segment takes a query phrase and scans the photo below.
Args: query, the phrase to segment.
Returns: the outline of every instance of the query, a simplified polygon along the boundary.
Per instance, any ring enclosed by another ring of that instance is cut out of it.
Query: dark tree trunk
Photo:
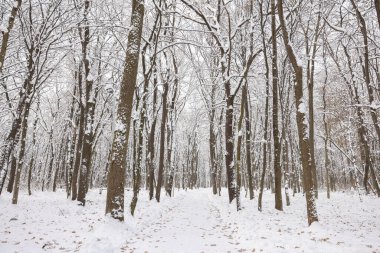
[[[303,171],[304,191],[305,191],[307,208],[308,224],[310,225],[314,222],[318,221],[318,217],[315,202],[313,185],[312,174],[312,170],[310,150],[310,145],[306,123],[305,124],[306,117],[305,113],[303,97],[303,70],[298,61],[293,48],[289,40],[289,36],[288,34],[283,11],[283,0],[278,0],[278,12],[282,30],[283,38],[287,53],[288,56],[293,68],[295,76],[295,99],[297,111],[296,116],[297,125],[299,142],[301,154],[301,159]]]
[[[133,99],[136,83],[138,67],[142,30],[144,18],[144,0],[132,0],[132,10],[130,31],[128,37],[127,49],[123,75],[122,81],[120,87],[120,99],[117,111],[117,125],[115,130],[112,148],[111,163],[108,176],[106,210],[106,214],[110,213],[113,218],[123,221],[124,219],[124,194],[125,170],[126,166],[125,162],[130,126],[130,122],[132,110]]]
[[[162,106],[162,117],[161,121],[160,140],[160,151],[159,164],[157,182],[155,199],[156,197],[157,202],[160,202],[160,196],[164,173],[165,151],[165,140],[166,126],[168,113],[167,100],[169,86],[168,85],[168,79],[164,81],[163,85]]]
[[[277,55],[277,36],[276,32],[275,1],[271,0],[271,16],[272,24],[271,22],[272,40],[272,80],[273,92],[272,90],[273,98],[273,115],[272,113],[273,121],[273,126],[274,154],[274,176],[275,182],[274,186],[275,194],[275,209],[283,211],[282,195],[281,184],[282,177],[281,164],[280,165],[281,157],[281,147],[279,137],[278,108],[278,101],[279,97],[278,90],[278,78]]]

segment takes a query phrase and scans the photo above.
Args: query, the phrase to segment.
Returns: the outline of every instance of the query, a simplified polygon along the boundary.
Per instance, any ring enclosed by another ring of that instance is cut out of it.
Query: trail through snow
[[[11,205],[11,195],[6,193],[0,196],[0,253],[78,252],[85,253],[116,253],[120,252],[135,253],[194,253],[261,252],[276,253],[300,252],[324,253],[329,252],[340,253],[380,253],[380,199],[373,196],[362,196],[362,202],[356,192],[334,192],[331,199],[327,199],[324,192],[320,192],[317,204],[320,223],[307,227],[305,200],[301,193],[291,197],[291,206],[284,206],[284,212],[274,210],[274,197],[269,191],[264,193],[263,212],[257,212],[257,198],[251,201],[242,195],[243,210],[237,212],[235,203],[229,204],[225,190],[221,197],[213,196],[210,188],[185,191],[175,191],[175,197],[162,196],[161,203],[148,200],[147,192],[141,192],[134,217],[127,215],[124,224],[104,216],[106,192],[99,194],[99,190],[90,190],[85,207],[79,206],[74,202],[65,198],[65,192],[36,192],[30,197],[25,192],[21,193],[18,205]],[[132,192],[126,191],[126,204],[130,201]]]
[[[194,193],[186,195],[181,194],[175,206],[171,207],[161,218],[136,236],[126,242],[126,247],[134,252],[220,252],[236,252],[241,249],[234,247],[234,243],[231,236],[228,232],[228,227],[222,226],[223,222],[220,214],[217,208],[210,201],[206,201],[208,195],[204,192],[198,193]]]

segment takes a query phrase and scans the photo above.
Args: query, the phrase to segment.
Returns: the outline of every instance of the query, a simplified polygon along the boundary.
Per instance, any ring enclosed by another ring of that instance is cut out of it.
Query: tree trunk
[[[154,144],[155,140],[155,136],[157,117],[156,107],[157,103],[157,83],[158,83],[156,75],[154,75],[154,79],[153,83],[154,85],[153,90],[153,117],[154,117],[150,131],[148,142],[148,159],[149,181],[149,199],[151,200],[153,199],[154,191],[154,164],[155,146]],[[156,72],[156,68],[154,66],[154,72]]]
[[[274,186],[275,196],[275,209],[282,211],[283,209],[282,197],[281,182],[282,178],[281,160],[281,147],[279,137],[278,111],[278,101],[279,97],[278,90],[278,80],[277,57],[277,39],[276,28],[275,5],[275,0],[271,0],[271,14],[272,48],[272,71],[273,105],[272,109],[273,113],[272,115],[273,119],[273,136],[274,144],[274,178],[275,182]]]
[[[117,111],[117,123],[114,135],[112,148],[111,163],[108,178],[107,191],[106,214],[110,213],[113,218],[123,221],[124,219],[124,190],[125,161],[129,136],[130,122],[132,110],[133,99],[137,76],[139,54],[141,41],[141,37],[144,18],[144,0],[132,0],[132,6],[131,25],[128,37],[127,49],[123,75],[122,81],[120,87],[120,99]]]
[[[245,99],[245,111],[244,109],[245,115],[245,131],[246,131],[245,135],[246,141],[245,139],[246,145],[246,159],[247,175],[249,194],[249,198],[252,199],[254,198],[253,183],[252,167],[251,156],[251,129],[249,111],[248,91],[247,82],[246,82],[244,86],[242,88],[243,99]]]
[[[302,67],[298,61],[297,57],[291,44],[289,40],[289,36],[287,30],[285,19],[283,12],[283,0],[278,0],[278,10],[283,36],[283,38],[287,53],[295,73],[295,99],[297,111],[296,114],[297,127],[298,131],[299,142],[301,154],[301,159],[303,171],[304,187],[306,198],[308,222],[309,226],[314,222],[318,222],[318,217],[315,202],[313,185],[312,174],[312,170],[310,150],[310,144],[308,136],[308,131],[306,123],[305,106],[303,99],[303,71]]]
[[[375,9],[376,9],[377,16],[379,27],[380,30],[380,0],[374,0]]]
[[[268,129],[269,107],[269,69],[268,56],[266,46],[266,41],[264,28],[263,15],[262,4],[260,4],[261,29],[262,37],[263,48],[265,67],[266,73],[265,71],[266,87],[265,110],[264,131],[264,135],[263,140],[264,138],[263,149],[263,163],[261,176],[260,181],[259,193],[258,202],[258,210],[262,212],[262,198],[264,187],[266,170],[267,168],[267,149],[268,133]]]
[[[315,193],[315,197],[318,198],[318,185],[317,170],[315,160],[315,154],[314,147],[315,143],[314,138],[314,97],[314,79],[315,59],[317,48],[317,43],[320,32],[321,11],[318,12],[317,22],[311,49],[311,54],[309,51],[308,44],[306,40],[307,54],[310,55],[307,66],[307,72],[308,94],[309,118],[309,132],[310,150],[312,170],[313,181],[313,185]]]
[[[169,85],[168,82],[169,82],[169,78],[167,77],[163,84],[162,105],[162,117],[161,121],[160,140],[160,151],[159,164],[157,182],[155,199],[156,197],[157,202],[160,202],[160,196],[164,173],[165,151],[165,139],[166,127],[168,112],[167,101]]]
[[[20,183],[20,178],[22,169],[24,162],[24,158],[26,142],[26,136],[28,128],[28,120],[30,108],[30,103],[28,98],[29,101],[27,102],[26,103],[23,115],[23,117],[21,129],[21,137],[20,148],[17,166],[15,177],[14,189],[13,190],[12,204],[17,204],[18,200],[19,189]]]

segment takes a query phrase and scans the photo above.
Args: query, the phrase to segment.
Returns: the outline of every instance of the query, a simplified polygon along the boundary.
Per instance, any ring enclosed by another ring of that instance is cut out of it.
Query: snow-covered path
[[[18,205],[11,205],[11,195],[6,193],[0,197],[0,253],[78,252],[85,253],[117,253],[121,252],[134,253],[188,253],[266,252],[271,253],[305,252],[320,253],[330,252],[339,253],[380,253],[380,199],[373,196],[363,196],[361,201],[356,192],[333,192],[330,200],[325,197],[325,193],[321,192],[317,203],[320,222],[310,227],[307,226],[304,195],[298,194],[291,198],[291,206],[284,206],[284,212],[274,210],[274,196],[269,192],[264,192],[263,212],[257,212],[257,198],[251,201],[242,195],[243,210],[236,212],[235,204],[229,204],[225,190],[221,197],[213,196],[210,188],[176,192],[174,197],[162,196],[161,202],[149,201],[146,191],[141,192],[134,218],[127,214],[124,224],[104,216],[106,192],[99,194],[99,190],[90,190],[86,207],[78,206],[75,202],[66,199],[64,191],[53,192],[34,192],[31,197],[22,191]],[[131,200],[131,191],[126,191],[126,204]]]
[[[177,201],[176,205],[168,210],[160,219],[156,221],[149,227],[140,233],[134,238],[126,241],[126,248],[131,250],[131,252],[174,252],[231,252],[236,252],[241,249],[233,247],[232,236],[228,233],[231,227],[225,227],[218,210],[210,201],[206,201],[208,196],[203,192],[192,192],[191,194],[185,195],[181,195]]]

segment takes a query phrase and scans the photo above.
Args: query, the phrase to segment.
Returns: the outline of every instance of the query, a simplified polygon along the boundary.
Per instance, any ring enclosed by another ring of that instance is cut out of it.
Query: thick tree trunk
[[[10,166],[11,166],[9,178],[7,189],[7,192],[12,193],[14,185],[16,171],[17,165],[17,157],[16,159],[17,154],[13,154]]]
[[[28,120],[30,108],[30,98],[28,98],[28,102],[26,102],[25,108],[24,110],[22,123],[21,130],[21,137],[20,148],[16,172],[15,177],[14,189],[13,190],[12,204],[17,204],[19,191],[21,172],[24,164],[24,160],[26,141],[26,136],[28,128]]]
[[[380,0],[374,0],[375,9],[376,9],[377,16],[379,27],[380,30]]]
[[[124,219],[124,198],[125,164],[129,134],[132,109],[133,99],[137,76],[139,55],[144,17],[144,0],[132,0],[132,10],[130,31],[128,37],[127,49],[125,62],[123,76],[120,88],[120,99],[117,111],[117,119],[112,148],[111,163],[108,177],[106,209],[106,214],[110,213],[113,218],[123,221]]]
[[[5,141],[0,157],[0,196],[2,191],[5,181],[7,173],[7,163],[10,156],[16,145],[18,144],[23,114],[24,110],[28,110],[31,108],[25,108],[26,106],[30,107],[30,103],[28,103],[27,98],[30,98],[33,91],[33,87],[35,87],[35,83],[32,80],[34,76],[36,69],[34,62],[35,61],[34,56],[35,48],[33,47],[28,50],[28,60],[27,65],[28,72],[27,76],[24,81],[23,85],[19,92],[19,100],[16,111],[15,116],[13,119],[11,129]]]
[[[2,74],[3,67],[4,65],[5,57],[7,52],[8,46],[9,37],[10,33],[13,28],[16,16],[19,9],[21,5],[22,1],[23,0],[14,0],[13,8],[12,9],[10,15],[8,19],[8,26],[6,27],[6,31],[2,31],[2,41],[0,51],[0,77]]]

